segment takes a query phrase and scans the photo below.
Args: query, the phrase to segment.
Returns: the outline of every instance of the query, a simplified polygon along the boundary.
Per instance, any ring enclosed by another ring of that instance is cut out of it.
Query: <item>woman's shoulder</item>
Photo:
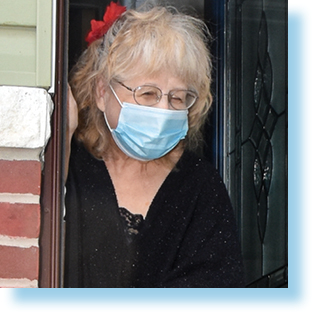
[[[103,161],[96,158],[91,154],[85,146],[83,142],[75,138],[73,138],[71,142],[70,164],[71,165],[75,167],[80,167],[85,164],[85,168],[103,165]]]
[[[74,158],[74,157],[76,158],[87,159],[91,157],[91,155],[86,148],[83,142],[74,137],[73,137],[71,141],[71,157]]]
[[[199,156],[192,152],[186,151],[183,155],[178,165],[180,172],[182,172],[182,177],[178,178],[190,189],[186,189],[192,194],[198,194],[201,201],[202,199],[206,205],[206,203],[218,206],[218,204],[223,205],[229,208],[231,207],[229,195],[226,186],[221,177],[218,170],[216,169],[210,161],[205,158]]]
[[[106,169],[104,161],[96,159],[85,147],[83,143],[73,138],[71,145],[71,152],[70,156],[69,165],[68,177],[67,182],[74,182],[84,184],[100,181],[102,177],[106,176]]]
[[[223,183],[222,179],[218,171],[210,161],[206,158],[195,153],[191,151],[184,151],[182,156],[177,165],[178,169],[184,172],[189,173],[189,176],[198,178],[203,179],[208,182]]]

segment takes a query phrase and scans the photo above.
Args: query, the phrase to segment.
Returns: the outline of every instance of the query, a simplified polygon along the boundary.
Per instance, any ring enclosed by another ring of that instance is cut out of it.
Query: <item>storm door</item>
[[[244,259],[247,285],[251,287],[287,287],[287,281],[287,0],[231,0],[226,2],[225,73],[224,113],[225,139],[224,178],[237,214]]]

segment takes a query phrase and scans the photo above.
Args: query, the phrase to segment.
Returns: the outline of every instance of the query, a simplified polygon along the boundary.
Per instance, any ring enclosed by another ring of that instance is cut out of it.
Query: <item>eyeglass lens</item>
[[[163,95],[161,90],[159,88],[152,86],[140,86],[134,90],[134,97],[136,102],[141,105],[150,106],[157,104],[161,99]],[[194,93],[186,90],[173,90],[168,95],[168,99],[172,106],[176,109],[186,109],[193,105],[197,97]]]

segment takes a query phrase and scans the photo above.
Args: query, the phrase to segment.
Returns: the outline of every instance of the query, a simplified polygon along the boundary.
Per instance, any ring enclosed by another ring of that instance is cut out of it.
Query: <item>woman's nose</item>
[[[160,100],[155,106],[156,107],[163,109],[169,109],[171,108],[171,104],[169,102],[168,94],[163,94]]]

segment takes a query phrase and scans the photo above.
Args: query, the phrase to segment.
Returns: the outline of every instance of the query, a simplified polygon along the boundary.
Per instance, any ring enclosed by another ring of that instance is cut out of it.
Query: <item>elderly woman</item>
[[[69,97],[70,114],[69,123],[69,152],[72,133],[71,152],[66,189],[66,240],[65,287],[238,287],[243,285],[242,265],[233,212],[224,184],[213,167],[194,153],[200,144],[203,126],[211,104],[210,83],[211,65],[206,43],[208,34],[206,26],[198,19],[178,13],[175,9],[157,7],[139,12],[111,3],[104,16],[104,22],[92,21],[92,31],[88,34],[89,47],[83,54],[71,74]]]

